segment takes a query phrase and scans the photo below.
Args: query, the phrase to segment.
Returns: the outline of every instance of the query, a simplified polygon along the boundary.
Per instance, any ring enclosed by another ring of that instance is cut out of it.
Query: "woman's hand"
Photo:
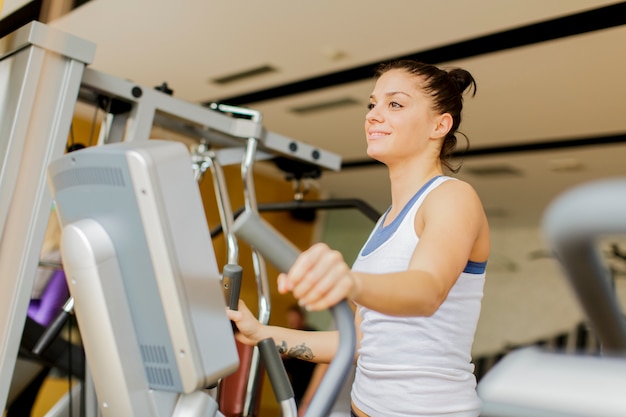
[[[238,306],[238,310],[231,310],[227,308],[226,312],[229,319],[236,324],[238,331],[235,336],[238,341],[246,345],[256,346],[259,342],[265,338],[263,335],[263,331],[265,327],[251,312],[243,301],[239,299]]]
[[[299,304],[309,310],[325,310],[345,299],[353,299],[357,292],[358,281],[345,262],[340,252],[330,249],[325,243],[317,243],[299,255],[294,264],[287,273],[280,274],[278,278],[278,289],[280,293],[292,292],[295,298],[299,299]]]

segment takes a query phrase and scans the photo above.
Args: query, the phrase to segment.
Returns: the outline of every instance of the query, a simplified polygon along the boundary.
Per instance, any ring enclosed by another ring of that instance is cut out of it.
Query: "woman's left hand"
[[[278,289],[281,294],[291,291],[300,304],[308,310],[325,310],[345,299],[352,299],[357,292],[357,280],[344,260],[340,252],[333,250],[323,243],[317,243],[299,255],[295,262],[288,272],[280,274],[278,278]]]

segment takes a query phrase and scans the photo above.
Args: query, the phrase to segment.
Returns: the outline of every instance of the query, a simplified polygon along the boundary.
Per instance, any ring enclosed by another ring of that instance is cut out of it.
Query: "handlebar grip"
[[[340,390],[350,371],[354,356],[356,344],[356,336],[353,313],[348,303],[344,300],[334,306],[331,310],[340,338],[338,351],[325,374],[306,412],[305,417],[326,417],[336,400]],[[233,230],[236,236],[242,239],[259,252],[279,270],[286,273],[298,257],[299,251],[295,246],[256,213],[246,210],[234,221]]]
[[[284,366],[273,339],[271,337],[258,342],[259,351],[267,372],[277,401],[280,402],[294,398],[294,393]]]
[[[259,252],[275,266],[280,272],[287,272],[296,260],[300,252],[298,248],[258,215],[251,211],[246,210],[240,215],[237,218],[233,224],[233,231],[238,238],[242,239]]]
[[[238,301],[240,297],[240,293],[242,277],[242,267],[235,264],[225,264],[222,275],[222,286],[226,302],[230,310],[237,310],[238,306]]]

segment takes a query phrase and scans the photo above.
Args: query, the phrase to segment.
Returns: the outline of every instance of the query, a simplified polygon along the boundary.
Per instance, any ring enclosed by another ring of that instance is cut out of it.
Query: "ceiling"
[[[92,0],[48,24],[97,44],[93,68],[150,87],[166,82],[178,98],[199,103],[218,101],[241,105],[261,111],[266,129],[341,155],[346,167],[339,172],[325,172],[316,183],[331,198],[361,198],[382,212],[390,201],[385,168],[367,161],[363,127],[366,106],[372,87],[371,68],[375,63],[396,57],[415,57],[445,66],[461,66],[477,78],[477,96],[466,99],[461,131],[468,136],[471,146],[458,176],[472,183],[481,197],[493,227],[539,227],[543,210],[556,195],[583,181],[626,174],[626,3],[602,0],[442,0],[434,1],[398,0],[320,0],[304,2],[289,0],[240,1]],[[223,84],[214,80],[266,66],[274,70]],[[297,112],[293,109],[320,105],[317,111]]]

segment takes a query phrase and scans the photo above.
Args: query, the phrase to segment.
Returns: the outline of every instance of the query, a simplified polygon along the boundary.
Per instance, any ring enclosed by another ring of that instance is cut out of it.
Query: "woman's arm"
[[[378,275],[355,273],[356,286],[355,301],[372,309],[387,314],[399,316],[432,316],[445,300],[450,290],[470,260],[479,262],[486,261],[489,253],[489,237],[487,229],[487,221],[481,204],[475,192],[468,184],[461,181],[448,181],[433,191],[425,201],[416,216],[414,227],[420,240],[412,255],[407,271]]]
[[[238,331],[235,336],[240,342],[249,345],[255,345],[263,340],[271,337],[276,344],[280,354],[317,363],[329,363],[333,358],[338,348],[339,336],[337,331],[306,331],[274,326],[263,325],[255,318],[242,300],[240,300],[237,311],[227,310],[228,317],[237,325]]]
[[[414,227],[420,239],[410,261],[408,270],[384,274],[372,274],[352,272],[343,260],[340,253],[332,250],[324,244],[317,244],[301,254],[289,272],[279,276],[279,292],[291,291],[303,305],[312,310],[325,309],[344,298],[348,298],[361,305],[386,314],[400,316],[430,316],[437,310],[469,260],[486,261],[488,254],[488,236],[486,219],[479,199],[474,190],[467,184],[461,181],[448,181],[430,194],[418,212]]]

